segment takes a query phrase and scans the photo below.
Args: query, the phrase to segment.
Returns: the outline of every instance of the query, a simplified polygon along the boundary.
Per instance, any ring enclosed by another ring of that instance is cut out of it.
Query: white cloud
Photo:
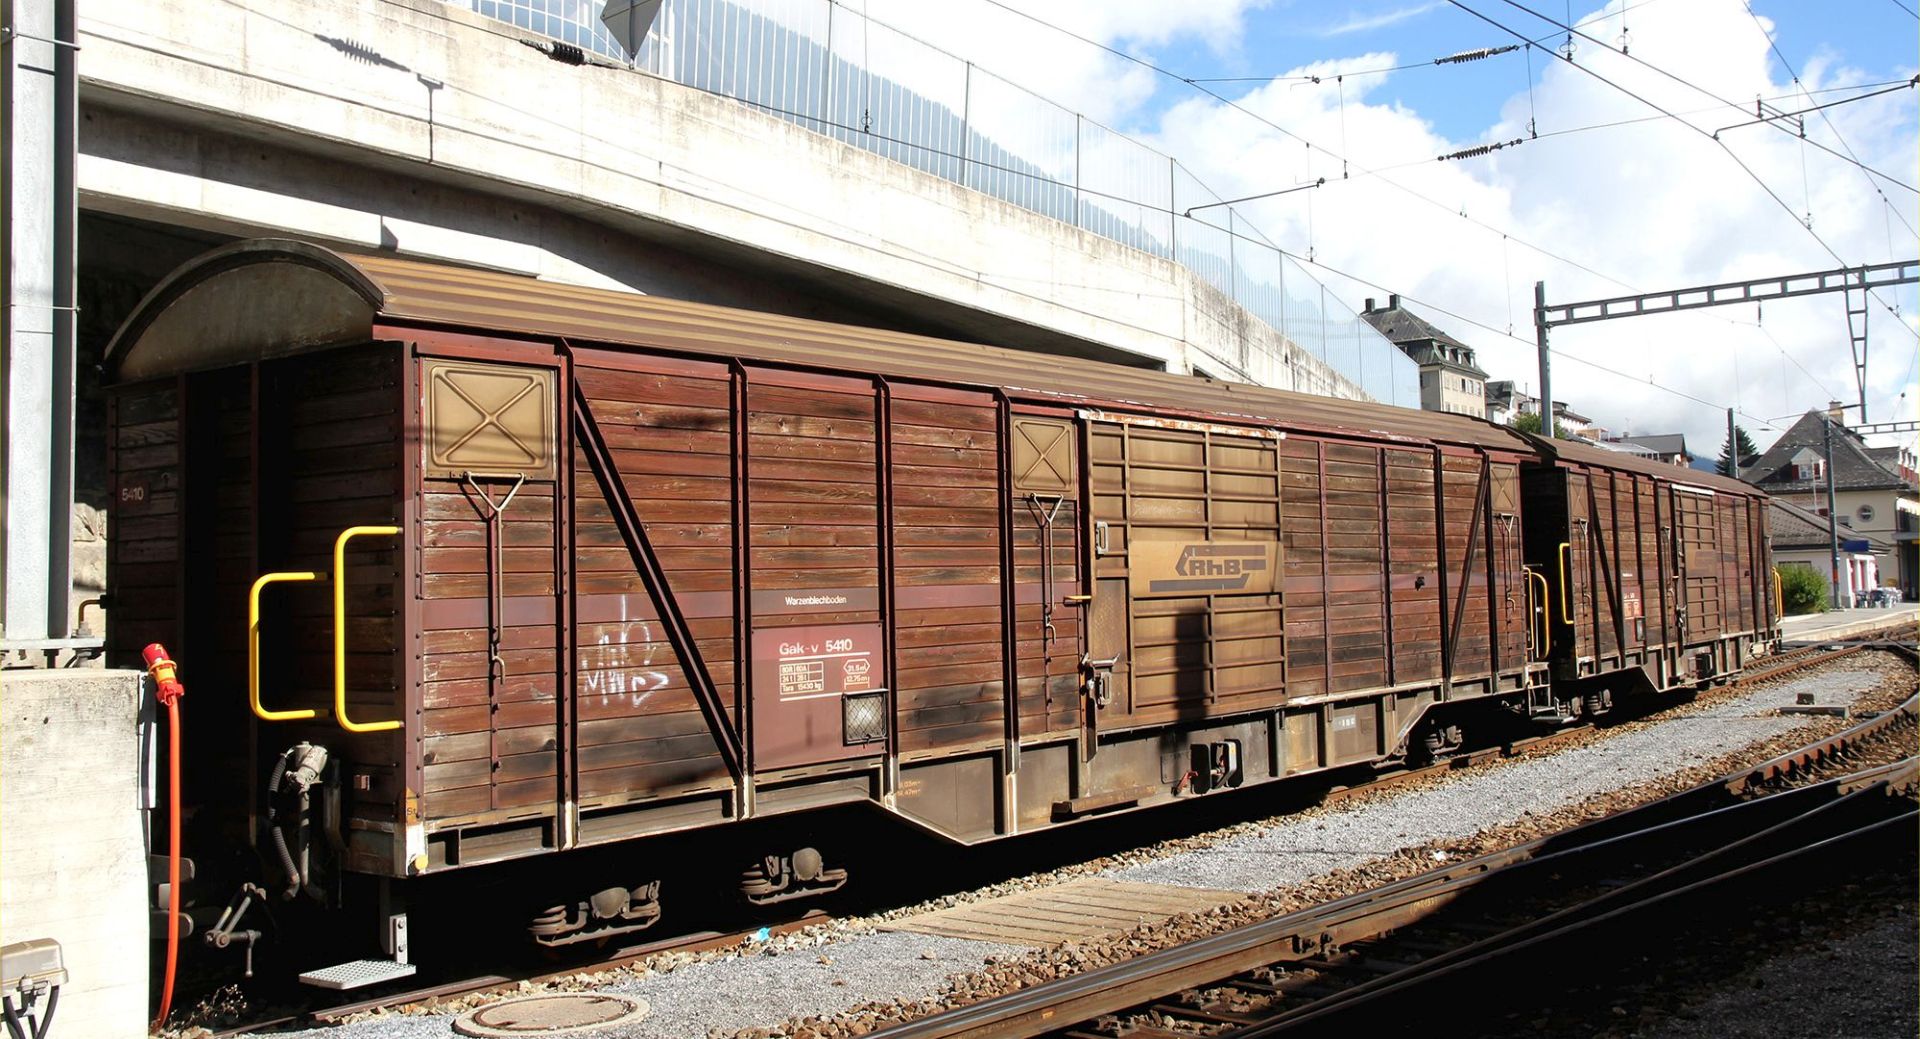
[[[1247,12],[1265,6],[1270,0],[1190,0],[1172,5],[1161,0],[971,0],[959,4],[928,3],[923,0],[870,0],[865,6],[874,18],[972,61],[977,67],[1102,124],[1116,125],[1138,110],[1167,81],[1148,68],[1076,40],[1045,26],[1052,25],[1127,53],[1192,39],[1224,56],[1238,46]],[[1030,12],[1038,21],[1021,16],[1018,11]]]
[[[1319,31],[1321,37],[1332,37],[1387,28],[1435,10],[1443,5],[1437,1],[1368,14],[1353,11],[1342,21]]]

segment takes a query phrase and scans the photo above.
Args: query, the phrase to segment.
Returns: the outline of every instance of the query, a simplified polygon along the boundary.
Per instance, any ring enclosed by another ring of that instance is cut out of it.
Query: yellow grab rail
[[[268,573],[259,577],[251,587],[248,611],[248,690],[250,706],[255,715],[264,721],[288,721],[312,719],[320,716],[320,711],[312,709],[276,710],[265,708],[260,699],[259,635],[261,595],[266,586],[274,583],[315,581],[324,579],[324,575],[309,571]]]
[[[1542,660],[1551,653],[1551,589],[1545,575],[1529,567],[1526,572],[1529,578],[1529,592],[1533,582],[1537,581],[1540,589],[1540,609],[1542,641],[1537,654]]]
[[[1558,558],[1560,594],[1559,598],[1562,611],[1563,622],[1572,624],[1570,589],[1567,572],[1571,569],[1570,542],[1561,542],[1558,546]]]
[[[334,549],[334,692],[335,717],[341,727],[351,732],[362,733],[394,730],[401,727],[402,721],[354,722],[348,718],[346,700],[346,584],[345,552],[348,542],[357,537],[398,535],[401,529],[393,526],[353,526],[342,531],[336,539]]]
[[[1772,570],[1775,612],[1777,621],[1784,618],[1784,611],[1783,588],[1780,570],[1775,566]]]

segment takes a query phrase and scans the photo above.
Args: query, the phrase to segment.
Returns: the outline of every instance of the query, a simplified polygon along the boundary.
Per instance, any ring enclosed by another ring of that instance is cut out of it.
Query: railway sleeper
[[[1210,1007],[1194,1006],[1163,1002],[1152,1005],[1151,1010],[1166,1017],[1196,1021],[1213,1024],[1236,1025],[1256,1023],[1260,1019],[1253,1015],[1229,1012]]]

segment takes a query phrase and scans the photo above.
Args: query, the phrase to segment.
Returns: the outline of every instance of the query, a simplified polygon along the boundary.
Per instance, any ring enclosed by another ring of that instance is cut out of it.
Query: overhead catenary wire
[[[1794,85],[1810,103],[1814,100],[1802,81],[1797,71],[1781,49],[1773,34],[1765,29],[1757,13],[1752,10],[1749,0],[1736,0],[1750,16],[1756,28],[1767,41],[1773,53],[1788,73]],[[1816,111],[1849,157],[1857,159],[1857,154],[1825,112],[1825,108],[1899,89],[1891,87],[1884,91],[1820,105],[1787,115],[1801,115]],[[1867,176],[1868,184],[1880,198],[1885,208],[1899,218],[1910,234],[1916,233],[1914,228],[1891,202],[1874,178]],[[1920,82],[1920,76],[1916,76],[1904,85],[1911,87]]]
[[[1829,256],[1842,266],[1851,266],[1812,226],[1795,215],[1791,206],[1733,150],[1716,136],[1656,103],[1584,65],[1571,63],[1575,68],[1712,141],[1770,198],[1801,225]],[[1524,41],[1525,35],[1468,6],[1461,0],[1447,0],[1450,4]],[[1739,107],[1639,58],[1622,56],[1732,107]],[[1560,24],[1514,0],[1500,0],[1550,24]],[[1886,302],[1876,291],[1869,290],[1869,295],[1893,316],[1899,318],[1899,310]],[[1562,26],[1585,39],[1594,42],[1592,37],[1569,26]],[[1865,164],[1853,163],[1863,169],[1884,177]],[[1907,186],[1888,177],[1890,183]],[[1820,146],[1831,154],[1840,154]],[[1781,126],[1783,132],[1792,133]]]
[[[1311,144],[1300,134],[1202,84],[1195,83],[1147,59],[1093,39],[999,0],[980,0],[986,4],[1100,50],[1159,75],[1191,86],[1198,91],[1289,138]],[[1441,209],[1491,233],[1501,235],[1539,255],[1612,284],[1637,292],[1642,291],[1640,287],[1484,221],[1458,208],[1426,195],[1382,174],[1384,170],[1372,169],[1353,163],[1363,176],[1374,176],[1388,186],[1430,206]],[[1536,42],[1474,11],[1478,17],[1526,43]],[[1738,325],[1745,324],[1722,318],[1707,318]],[[1412,162],[1404,165],[1413,166],[1421,162]],[[1350,162],[1345,156],[1335,156]]]
[[[1497,47],[1481,48],[1422,61],[1343,72],[1339,75],[1357,77],[1467,62],[1524,49],[1520,44]],[[1307,74],[1295,76],[1266,75],[1262,76],[1213,77],[1175,77],[1188,84],[1292,81],[1321,83],[1333,73],[1327,76]],[[1612,13],[1603,11],[1576,24],[1588,25],[1610,18]],[[1639,0],[1621,7],[1620,13],[1647,6],[1658,0]],[[1069,35],[1074,35],[1062,27],[1034,18],[1034,20]],[[1550,37],[1541,37],[1530,41],[1537,45]],[[1098,46],[1105,46],[1082,37],[1083,41]]]
[[[1683,125],[1709,136],[1751,179],[1789,215],[1793,215],[1792,207],[1718,136],[1684,120],[1589,68],[1577,65],[1581,70],[1648,106],[1669,116]],[[1844,155],[1816,141],[1809,141],[1800,133],[1799,139],[1856,167],[1872,178],[1878,178],[1909,191],[1917,191],[1914,187],[1896,179],[1861,161],[1853,155],[1850,146]],[[1740,106],[1661,67],[1628,54],[1623,49],[1622,56],[1681,85],[1738,110]],[[1562,24],[1516,0],[1500,0],[1505,4],[1546,22],[1567,29],[1570,38],[1576,34],[1592,42],[1592,37],[1581,31],[1568,18],[1568,24]],[[1821,248],[1837,262],[1846,267],[1847,262],[1813,227],[1811,208],[1804,217],[1796,219]],[[1866,294],[1897,320],[1901,318],[1900,308],[1886,301],[1877,291],[1868,290]],[[1452,4],[1524,40],[1524,35],[1466,7],[1460,0],[1448,0]],[[1781,132],[1792,135],[1793,131],[1776,120],[1768,123]],[[1769,34],[1768,41],[1777,56],[1781,53]],[[1802,149],[1803,181],[1805,180],[1804,153]],[[1789,73],[1794,74],[1791,66],[1787,65]],[[1884,192],[1879,192],[1885,202]],[[1793,79],[1798,83],[1796,74]],[[1783,65],[1785,60],[1781,54]]]
[[[1190,84],[1294,81],[1318,84],[1330,79],[1338,80],[1344,77],[1356,78],[1431,67],[1470,63],[1521,50],[1520,44],[1471,49],[1427,60],[1326,74],[1306,74],[1295,76],[1181,77],[1183,82]]]
[[[1251,109],[1226,97],[1202,84],[1195,83],[1151,61],[1096,40],[998,0],[981,0],[986,4],[1000,9],[1018,17],[1054,31],[1165,77],[1186,83],[1202,93],[1243,114],[1308,147],[1313,146],[1305,137]],[[1536,253],[1613,284],[1638,292],[1639,288],[1618,278],[1604,273],[1590,266],[1521,238],[1467,214],[1464,209],[1457,210],[1453,207],[1427,196],[1385,176],[1379,176],[1379,171],[1360,166],[1363,175],[1377,176],[1385,184],[1428,204],[1457,215],[1471,223],[1493,233],[1502,235]],[[1467,8],[1456,0],[1451,0],[1458,6],[1493,26],[1517,38],[1526,46],[1535,43],[1524,35],[1484,15]],[[1735,156],[1731,157],[1778,203],[1778,196]],[[1699,132],[1699,128],[1658,106],[1647,103],[1665,118],[1671,118]],[[1552,23],[1572,34],[1578,31],[1572,24]],[[1745,322],[1732,321],[1723,317],[1714,319],[1737,325],[1746,326]],[[1245,237],[1227,227],[1228,234],[1235,237]],[[1575,65],[1584,71],[1612,84],[1581,66]],[[1584,33],[1578,33],[1585,39],[1593,39]],[[1843,266],[1846,261],[1840,260]],[[1338,156],[1344,160],[1346,156]]]
[[[1743,106],[1695,84],[1638,56],[1622,52],[1622,57],[1653,72],[1736,110],[1745,111]],[[1816,142],[1809,142],[1812,146],[1901,188],[1920,195],[1920,190],[1862,162]],[[1561,23],[1516,0],[1498,0],[1500,2],[1567,31],[1570,37],[1575,35],[1604,47],[1604,43],[1579,29],[1577,25]],[[1528,40],[1525,35],[1467,7],[1456,0],[1447,0],[1455,6],[1522,40]],[[1581,65],[1572,64],[1646,104],[1651,103]],[[1791,130],[1778,126],[1782,133],[1792,134]],[[1679,120],[1697,131],[1702,129]]]
[[[1535,341],[1517,336],[1494,325],[1425,299],[1336,267],[1282,250],[1286,255],[1336,276],[1381,292],[1391,293],[1407,301],[1532,349],[1538,348]],[[1688,400],[1723,414],[1729,409],[1728,405],[1710,400],[1661,383],[1649,376],[1644,378],[1572,353],[1559,346],[1549,346],[1549,352],[1553,356]],[[1736,407],[1732,409],[1739,416],[1766,428],[1774,428],[1773,424]]]
[[[1920,86],[1920,74],[1912,78],[1894,86],[1804,108],[1790,111],[1783,111],[1719,128],[1713,132],[1717,134],[1730,130],[1768,123],[1808,114],[1820,113],[1825,120],[1824,110]],[[1844,141],[1835,129],[1835,139]],[[1797,75],[1793,77],[1796,86],[1799,81]],[[1827,125],[1832,128],[1830,120]]]

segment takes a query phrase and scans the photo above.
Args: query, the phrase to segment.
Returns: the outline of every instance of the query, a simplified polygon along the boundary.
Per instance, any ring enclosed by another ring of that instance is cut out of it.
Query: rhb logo
[[[1268,570],[1268,547],[1258,544],[1214,542],[1203,542],[1183,545],[1174,565],[1175,578],[1150,580],[1149,586],[1152,593],[1198,592],[1229,592],[1247,589],[1251,575]]]

